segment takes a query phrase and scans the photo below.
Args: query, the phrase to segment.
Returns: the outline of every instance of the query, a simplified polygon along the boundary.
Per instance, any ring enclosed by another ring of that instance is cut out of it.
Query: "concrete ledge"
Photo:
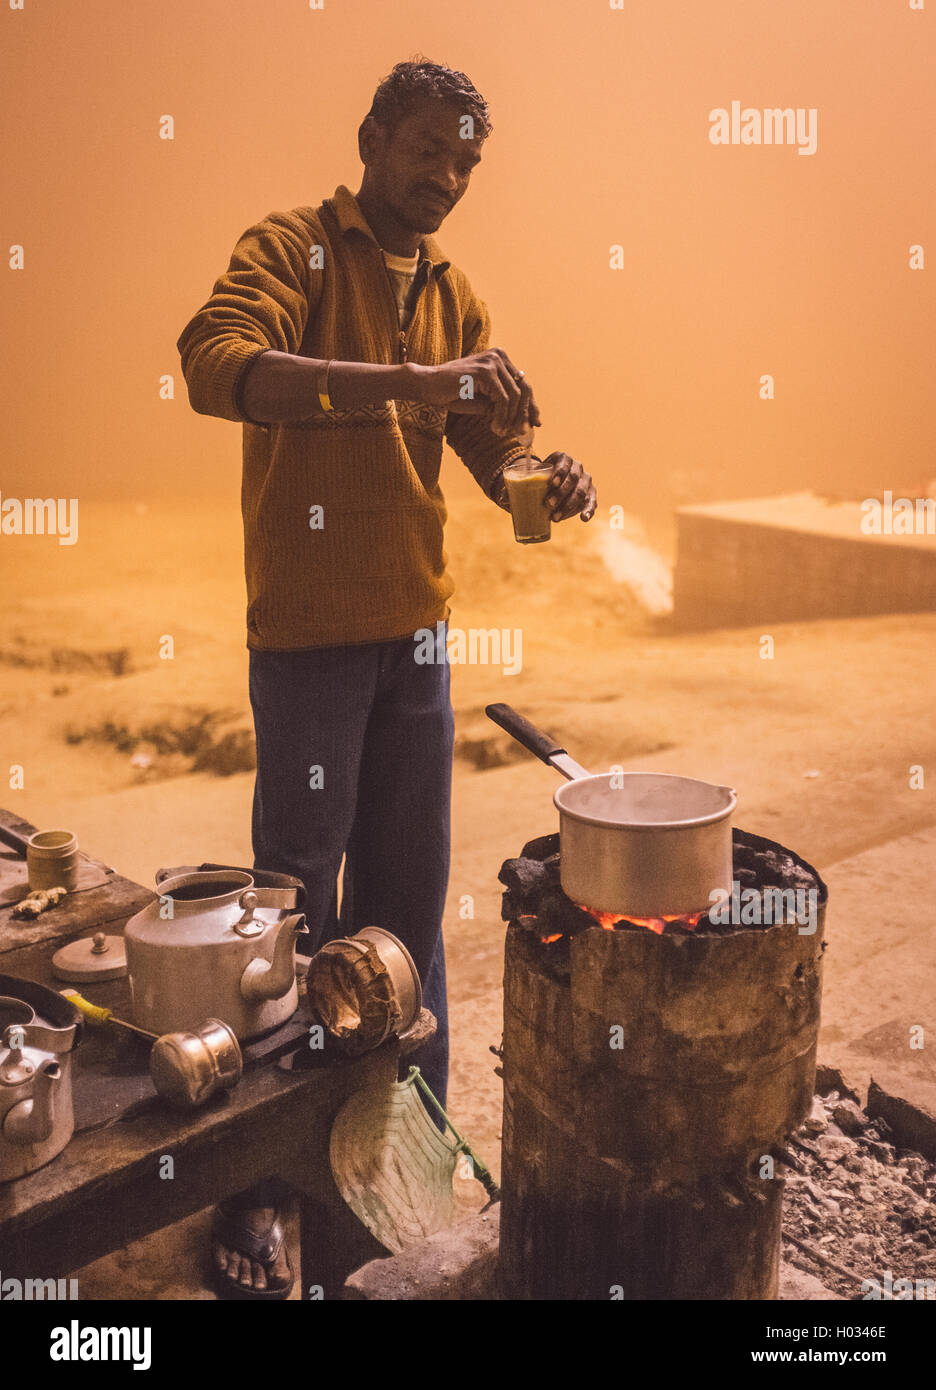
[[[674,626],[697,629],[814,619],[936,610],[936,537],[925,535],[863,535],[860,502],[830,502],[807,493],[683,508],[677,511],[677,556],[674,577]]]

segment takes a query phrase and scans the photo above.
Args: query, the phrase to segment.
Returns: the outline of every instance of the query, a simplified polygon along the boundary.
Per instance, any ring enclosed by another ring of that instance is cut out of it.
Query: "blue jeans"
[[[303,880],[307,895],[305,911],[314,951],[328,940],[377,924],[399,937],[412,955],[422,983],[424,1004],[437,1018],[437,1034],[406,1061],[419,1066],[435,1096],[445,1106],[448,1068],[448,1027],[442,921],[450,863],[450,799],[454,725],[447,661],[416,664],[417,644],[409,637],[392,641],[294,651],[250,651],[250,695],[256,735],[257,769],[253,807],[253,849],[255,867],[293,874]],[[345,857],[340,917],[337,911],[337,881],[343,853]]]

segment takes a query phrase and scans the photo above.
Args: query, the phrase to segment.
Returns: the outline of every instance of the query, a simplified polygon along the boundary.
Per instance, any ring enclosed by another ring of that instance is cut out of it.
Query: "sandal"
[[[270,1301],[287,1299],[293,1287],[295,1277],[287,1250],[286,1255],[288,1277],[277,1284],[273,1279],[272,1271],[285,1240],[285,1230],[278,1213],[265,1232],[258,1232],[247,1226],[244,1220],[245,1211],[227,1207],[222,1203],[215,1208],[211,1229],[211,1236],[227,1248],[265,1267],[268,1283],[265,1289],[248,1288],[212,1263],[213,1282],[224,1297],[237,1299]]]

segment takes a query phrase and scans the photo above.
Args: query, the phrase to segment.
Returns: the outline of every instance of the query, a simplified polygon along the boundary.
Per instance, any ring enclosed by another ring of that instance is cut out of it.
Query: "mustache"
[[[452,200],[446,195],[430,187],[424,186],[416,191],[420,194],[424,194],[443,204],[449,209],[453,206]]]

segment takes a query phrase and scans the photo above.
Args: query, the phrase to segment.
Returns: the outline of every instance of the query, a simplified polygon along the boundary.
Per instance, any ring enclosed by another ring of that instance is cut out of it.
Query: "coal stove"
[[[732,899],[688,918],[637,918],[596,913],[568,899],[559,885],[559,835],[535,838],[501,868],[506,939],[503,1058],[504,1102],[500,1279],[506,1297],[543,1299],[771,1299],[777,1293],[783,1184],[775,1169],[779,1151],[810,1110],[814,1085],[827,889],[814,868],[777,842],[734,829]]]

